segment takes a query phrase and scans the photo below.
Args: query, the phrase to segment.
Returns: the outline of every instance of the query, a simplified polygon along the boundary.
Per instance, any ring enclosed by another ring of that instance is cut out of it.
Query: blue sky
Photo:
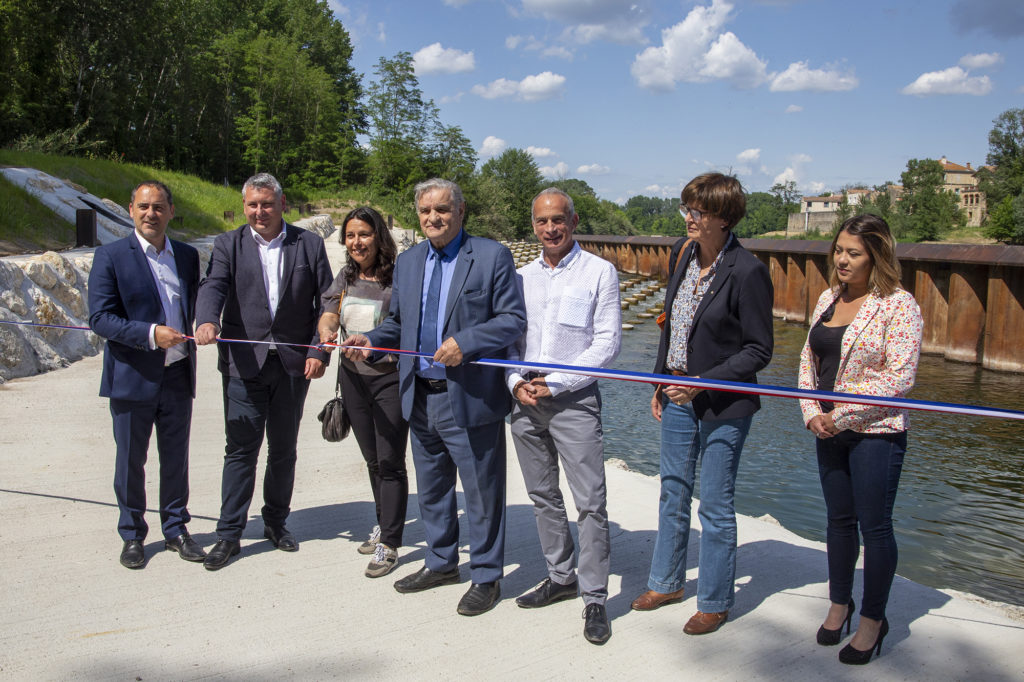
[[[1024,106],[1024,0],[901,0],[849,2],[780,0],[329,0],[329,5],[353,38],[355,68],[370,82],[377,59],[408,50],[414,57],[423,94],[435,101],[446,124],[461,126],[483,162],[511,146],[530,151],[546,176],[584,178],[602,198],[622,203],[632,195],[675,196],[690,178],[709,169],[735,173],[749,191],[765,191],[778,180],[794,180],[804,195],[837,190],[846,184],[897,181],[909,158],[947,158],[958,163],[984,164],[993,119],[1006,109]]]

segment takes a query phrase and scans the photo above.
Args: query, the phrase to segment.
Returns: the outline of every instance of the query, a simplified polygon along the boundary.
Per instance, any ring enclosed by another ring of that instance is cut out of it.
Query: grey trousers
[[[565,476],[576,505],[579,542],[579,586],[585,602],[602,604],[607,600],[610,545],[610,535],[606,507],[606,482],[604,468],[600,394],[596,382],[578,390],[543,399],[537,406],[514,405],[511,420],[511,431],[528,494],[533,502],[539,537],[550,579],[561,585],[573,583],[576,566],[576,553],[559,481],[559,459],[563,464]]]

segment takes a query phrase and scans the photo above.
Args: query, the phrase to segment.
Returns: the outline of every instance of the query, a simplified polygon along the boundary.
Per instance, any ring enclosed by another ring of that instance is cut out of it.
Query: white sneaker
[[[383,576],[390,572],[397,564],[398,555],[396,550],[382,543],[377,543],[374,555],[367,567],[365,573],[366,577],[375,578]]]
[[[367,540],[360,545],[357,550],[361,554],[373,554],[375,551],[380,540],[381,530],[379,525],[375,525]]]

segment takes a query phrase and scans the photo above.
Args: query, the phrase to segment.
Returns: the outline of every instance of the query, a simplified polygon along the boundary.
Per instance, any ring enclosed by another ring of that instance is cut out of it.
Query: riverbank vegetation
[[[681,234],[686,230],[675,197],[634,196],[620,205],[602,198],[582,179],[546,180],[527,150],[512,148],[482,163],[461,127],[443,122],[439,107],[421,91],[410,52],[380,59],[368,75],[353,70],[351,35],[321,0],[267,0],[256,4],[232,0],[185,0],[173,3],[48,3],[41,0],[21,0],[0,5],[0,143],[8,163],[33,165],[123,203],[126,188],[142,177],[165,177],[184,202],[177,207],[198,234],[225,228],[223,201],[212,189],[190,197],[186,186],[201,179],[229,194],[251,174],[264,170],[278,176],[292,202],[368,202],[395,216],[402,225],[415,225],[410,188],[430,175],[451,178],[464,188],[474,232],[498,238],[517,239],[530,237],[529,200],[549,183],[562,187],[576,201],[582,234]],[[1024,238],[1020,109],[1001,116],[991,136],[989,162],[998,165],[986,186],[993,196],[993,237],[1006,241]],[[904,196],[897,202],[870,204],[890,218],[903,240],[933,240],[958,223],[957,210],[936,186],[933,160],[912,160],[903,176]],[[748,196],[748,216],[735,227],[738,236],[754,237],[786,229],[787,216],[799,210],[800,192],[791,181]]]

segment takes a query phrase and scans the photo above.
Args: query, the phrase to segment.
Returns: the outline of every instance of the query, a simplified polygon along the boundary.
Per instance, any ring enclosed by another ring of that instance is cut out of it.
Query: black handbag
[[[317,418],[322,424],[322,437],[329,442],[339,442],[345,439],[349,434],[351,426],[350,421],[344,406],[340,377],[341,368],[339,363],[336,387],[336,395],[326,403]]]

